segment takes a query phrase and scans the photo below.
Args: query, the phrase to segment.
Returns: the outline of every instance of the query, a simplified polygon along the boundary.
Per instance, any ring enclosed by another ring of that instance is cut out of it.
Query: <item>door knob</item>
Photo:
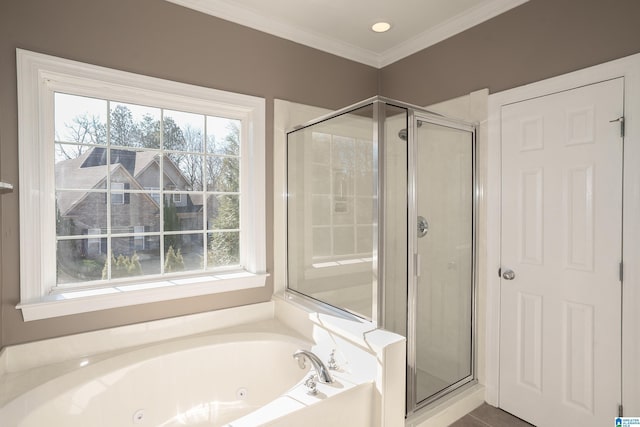
[[[515,273],[513,270],[509,269],[508,269],[504,271],[502,275],[503,279],[508,280],[513,280],[515,277]]]

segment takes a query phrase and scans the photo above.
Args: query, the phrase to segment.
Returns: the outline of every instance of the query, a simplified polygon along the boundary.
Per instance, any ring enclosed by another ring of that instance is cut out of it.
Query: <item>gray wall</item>
[[[380,76],[380,94],[407,102],[425,106],[485,88],[493,93],[629,55],[640,51],[640,0],[531,0],[526,3],[486,22],[382,69]]]
[[[0,321],[0,346],[161,318],[170,317],[269,300],[273,292],[272,279],[266,288],[150,304],[25,323],[15,306],[19,301],[19,240],[17,110],[15,48],[20,48],[127,71],[193,84],[263,97],[267,99],[267,246],[272,248],[273,236],[272,179],[273,149],[273,99],[278,98],[335,109],[375,95],[378,87],[378,71],[372,68],[159,0],[0,0],[0,178],[18,187],[13,194],[0,197],[1,238],[0,279],[1,312]],[[273,271],[273,252],[268,250],[267,269]]]
[[[17,118],[15,48],[22,48],[113,68],[209,87],[265,97],[267,101],[267,244],[272,247],[273,237],[272,172],[273,156],[273,99],[278,98],[329,108],[338,108],[379,93],[383,95],[420,105],[427,105],[487,87],[494,92],[575,70],[640,51],[640,0],[533,0],[515,9],[387,67],[380,71],[159,0],[0,0],[0,178],[18,185]],[[272,282],[264,289],[149,304],[47,320],[24,323],[15,306],[19,300],[19,223],[17,192],[0,197],[1,240],[0,245],[0,346],[74,333],[268,300],[272,293]],[[269,249],[267,263],[270,272],[273,266],[273,253]]]

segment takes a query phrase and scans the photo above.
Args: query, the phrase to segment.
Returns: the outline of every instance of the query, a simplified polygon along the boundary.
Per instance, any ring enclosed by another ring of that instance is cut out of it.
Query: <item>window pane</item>
[[[120,195],[116,194],[112,193],[111,218],[112,234],[132,233],[137,231],[133,227],[143,227],[142,232],[155,232],[160,231],[160,209],[155,200],[152,193],[136,193],[124,192]],[[122,196],[123,203],[115,203],[114,199],[119,196]]]
[[[69,144],[55,143],[55,160],[56,164],[60,163],[67,160],[77,160],[73,163],[75,167],[79,167],[84,159],[92,148],[91,146],[73,144]],[[83,157],[83,160],[78,158]]]
[[[67,144],[55,144],[55,180],[56,188],[77,189],[91,189],[95,188],[106,189],[106,179],[107,175],[106,158],[106,148],[100,147],[91,147]],[[100,158],[105,158],[104,163],[100,163]]]
[[[240,208],[238,195],[209,195],[207,199],[208,225],[208,230],[233,229],[238,229],[240,225],[239,222],[239,212]]]
[[[160,249],[160,236],[143,236],[143,247],[141,250],[138,246],[140,245],[140,237],[134,237],[134,249],[139,257],[139,261],[142,266],[143,274],[147,275],[154,274],[160,274],[161,270],[160,268],[161,264]]]
[[[175,190],[202,191],[203,156],[183,153],[169,153],[166,158],[168,159],[164,165],[165,189]]]
[[[147,190],[156,190],[147,194],[150,196],[159,207],[161,198],[159,191],[159,188],[155,187],[149,187],[145,186],[144,189]]]
[[[216,267],[238,265],[239,263],[239,232],[216,232],[208,234],[207,255],[207,259],[208,267],[212,268]]]
[[[57,284],[63,284],[101,280],[106,259],[106,238],[100,239],[79,239],[59,241],[57,245]]]
[[[145,248],[145,244],[146,236],[142,235],[136,235],[134,238],[134,249],[137,251],[144,250]],[[145,227],[143,224],[142,226],[138,225],[139,226],[133,226],[133,232],[137,234],[141,234],[145,232]]]
[[[207,116],[207,145],[206,150],[208,154],[231,155],[236,156],[240,156],[240,132],[241,122],[237,120],[218,117]]]
[[[164,110],[163,126],[164,143],[163,148],[166,150],[177,150],[181,151],[201,153],[203,149],[204,127],[204,116],[197,114],[176,111]]]
[[[144,239],[144,249],[139,249],[140,242],[134,237],[130,237],[112,238],[112,244],[111,271],[111,278],[114,279],[155,274],[160,274],[160,251],[159,236],[146,236]]]
[[[84,144],[106,144],[107,101],[98,99],[59,93],[55,93],[54,97],[55,109],[55,140],[62,142],[72,142]]]
[[[184,193],[179,193],[169,194],[165,193],[164,202],[164,231],[171,231],[203,230],[203,209],[202,202],[203,198],[202,194]]]
[[[159,161],[160,155],[157,151],[112,149],[111,154],[112,172],[113,176],[119,176],[114,173],[118,164],[123,170],[119,171],[120,176],[128,174],[134,178],[136,185],[131,188],[138,189],[154,189],[159,190],[160,186],[160,166]]]
[[[118,146],[135,147],[156,148],[160,148],[160,109],[132,104],[128,104],[116,102],[110,102],[110,144]]]
[[[207,156],[207,170],[206,174],[207,180],[207,191],[226,192],[238,192],[240,187],[239,178],[239,159],[232,157],[211,157]]]
[[[185,234],[183,235],[175,235],[165,236],[165,254],[164,269],[165,273],[170,273],[182,271],[186,271],[199,270],[203,269],[203,234]]]
[[[57,236],[87,235],[89,230],[97,229],[102,230],[101,233],[106,234],[107,214],[105,206],[105,201],[106,193],[102,192],[60,191],[56,193],[56,228]]]

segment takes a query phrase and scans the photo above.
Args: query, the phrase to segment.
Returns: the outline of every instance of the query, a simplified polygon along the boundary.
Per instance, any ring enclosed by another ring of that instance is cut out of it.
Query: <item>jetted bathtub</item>
[[[345,418],[346,425],[370,425],[372,384],[349,381],[347,373],[335,373],[335,384],[319,384],[317,396],[308,395],[304,384],[309,368],[301,369],[292,355],[299,348],[310,349],[312,344],[292,334],[267,331],[263,324],[252,327],[174,340],[110,354],[96,356],[10,377],[3,385],[4,402],[0,402],[0,425],[14,427],[63,427],[184,426],[226,426],[233,427],[263,425],[324,425],[328,422],[341,423],[341,417],[349,417],[348,411],[341,415],[338,408],[358,404],[360,416]],[[315,403],[326,403],[341,394],[346,398],[333,409],[314,408]],[[38,372],[46,372],[45,376],[37,381]],[[316,417],[326,411],[334,415]]]

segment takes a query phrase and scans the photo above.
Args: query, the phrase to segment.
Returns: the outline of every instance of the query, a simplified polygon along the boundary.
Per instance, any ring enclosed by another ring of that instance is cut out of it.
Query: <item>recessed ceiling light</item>
[[[387,31],[391,28],[391,24],[387,22],[378,22],[374,24],[373,24],[371,28],[374,32],[382,33]]]

